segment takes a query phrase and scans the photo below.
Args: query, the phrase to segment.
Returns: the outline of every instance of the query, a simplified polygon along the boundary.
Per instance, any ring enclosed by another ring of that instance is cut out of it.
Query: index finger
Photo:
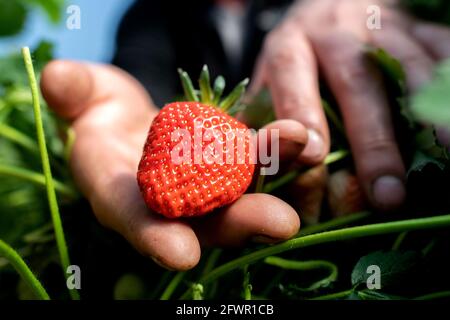
[[[329,152],[330,139],[328,126],[322,106],[319,90],[317,65],[310,42],[295,23],[287,22],[271,33],[265,43],[264,55],[266,72],[266,82],[272,94],[277,119],[290,119],[297,120],[308,129],[308,142],[301,156],[302,161],[309,164],[316,164],[321,162]]]

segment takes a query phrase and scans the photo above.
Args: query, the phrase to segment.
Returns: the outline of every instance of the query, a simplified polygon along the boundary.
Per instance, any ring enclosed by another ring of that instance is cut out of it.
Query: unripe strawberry
[[[361,211],[365,209],[366,203],[363,191],[356,176],[348,171],[346,170],[340,170],[330,175],[328,182],[328,202],[332,215],[337,217],[356,212]]]

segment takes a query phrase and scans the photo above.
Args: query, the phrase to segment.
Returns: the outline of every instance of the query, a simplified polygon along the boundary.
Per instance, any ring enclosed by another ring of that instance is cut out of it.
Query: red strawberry
[[[248,128],[223,111],[235,105],[242,95],[247,81],[242,82],[230,95],[219,104],[220,95],[224,85],[223,78],[216,79],[214,92],[210,87],[208,69],[204,67],[200,80],[202,102],[200,102],[189,78],[185,72],[180,72],[186,95],[192,101],[171,103],[165,106],[153,121],[144,148],[137,175],[138,183],[145,201],[151,209],[169,218],[199,216],[231,203],[238,199],[250,185],[254,170],[254,165],[250,157],[250,136],[244,133]],[[200,133],[204,140],[199,144],[195,139]],[[177,131],[186,135],[174,136],[173,133]],[[180,156],[181,162],[174,161],[174,156]],[[213,103],[220,106],[216,108]]]

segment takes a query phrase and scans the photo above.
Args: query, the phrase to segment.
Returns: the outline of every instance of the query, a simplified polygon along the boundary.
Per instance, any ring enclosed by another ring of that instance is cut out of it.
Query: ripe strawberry
[[[140,189],[146,203],[151,209],[169,218],[200,216],[233,202],[243,194],[251,183],[254,167],[249,154],[251,139],[249,135],[243,134],[248,128],[225,112],[235,106],[242,95],[248,80],[244,80],[231,92],[230,96],[219,102],[224,85],[223,78],[219,77],[215,82],[214,91],[210,88],[208,71],[205,65],[200,78],[201,102],[193,88],[192,83],[185,72],[179,71],[188,102],[175,102],[166,105],[154,119],[150,129],[138,170],[137,177]],[[182,161],[174,161],[174,155],[178,155]],[[184,135],[172,136],[175,131]],[[200,140],[194,139],[200,135]]]

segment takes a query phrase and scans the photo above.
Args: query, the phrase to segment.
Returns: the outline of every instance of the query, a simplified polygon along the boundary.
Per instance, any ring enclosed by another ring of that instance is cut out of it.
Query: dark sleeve
[[[114,64],[130,73],[140,81],[150,94],[157,106],[161,107],[166,103],[172,100],[176,93],[177,87],[176,58],[174,45],[170,33],[168,24],[170,20],[167,16],[165,8],[161,1],[152,0],[152,1],[139,0],[129,10],[122,21],[119,28],[116,43],[116,51],[113,60]]]

